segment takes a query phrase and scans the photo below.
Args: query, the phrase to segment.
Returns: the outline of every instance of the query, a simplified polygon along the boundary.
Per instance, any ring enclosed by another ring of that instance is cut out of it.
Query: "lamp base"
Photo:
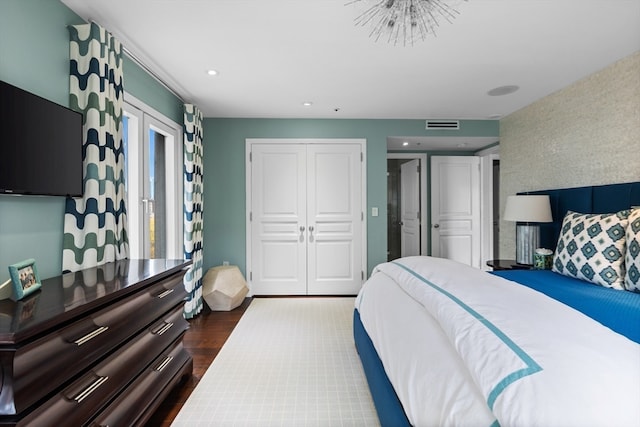
[[[516,261],[518,264],[533,265],[533,256],[536,250],[539,246],[539,225],[519,224],[516,227]]]

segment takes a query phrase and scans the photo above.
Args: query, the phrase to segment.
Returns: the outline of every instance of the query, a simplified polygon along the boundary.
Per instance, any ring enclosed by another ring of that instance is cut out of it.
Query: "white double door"
[[[247,141],[250,166],[250,184],[248,233],[249,237],[248,265],[251,290],[254,295],[349,295],[358,293],[364,278],[364,264],[363,259],[365,227],[363,207],[363,147],[361,143],[290,143],[251,143]]]

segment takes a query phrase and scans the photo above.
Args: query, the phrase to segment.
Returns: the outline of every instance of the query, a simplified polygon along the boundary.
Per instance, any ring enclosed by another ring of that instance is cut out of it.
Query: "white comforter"
[[[413,257],[379,265],[362,289],[356,301],[362,322],[374,344],[410,422],[416,427],[457,425],[476,426],[640,426],[640,345],[614,332],[575,310],[542,294],[504,279],[449,260],[425,257]]]

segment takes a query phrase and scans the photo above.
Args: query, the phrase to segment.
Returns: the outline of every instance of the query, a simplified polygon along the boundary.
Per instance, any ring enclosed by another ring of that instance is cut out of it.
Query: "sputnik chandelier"
[[[443,18],[450,23],[459,13],[456,9],[449,5],[452,1],[442,0],[376,0],[373,4],[354,20],[357,25],[373,27],[369,35],[377,41],[382,38],[395,45],[399,43],[412,45],[417,41],[424,41],[429,34],[436,35],[436,29]],[[372,0],[352,0],[346,4],[354,4],[370,2]]]

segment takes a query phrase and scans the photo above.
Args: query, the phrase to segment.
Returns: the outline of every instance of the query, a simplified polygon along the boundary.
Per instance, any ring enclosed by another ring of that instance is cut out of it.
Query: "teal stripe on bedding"
[[[489,321],[454,295],[443,289],[422,276],[403,264],[394,261],[392,263],[400,267],[421,281],[442,294],[446,296],[478,320],[503,342],[525,363],[526,367],[510,374],[500,381],[492,390],[489,394],[487,402],[488,406],[492,411],[496,400],[503,391],[511,384],[520,379],[533,374],[542,370],[542,369],[529,355],[516,344],[504,333]]]

